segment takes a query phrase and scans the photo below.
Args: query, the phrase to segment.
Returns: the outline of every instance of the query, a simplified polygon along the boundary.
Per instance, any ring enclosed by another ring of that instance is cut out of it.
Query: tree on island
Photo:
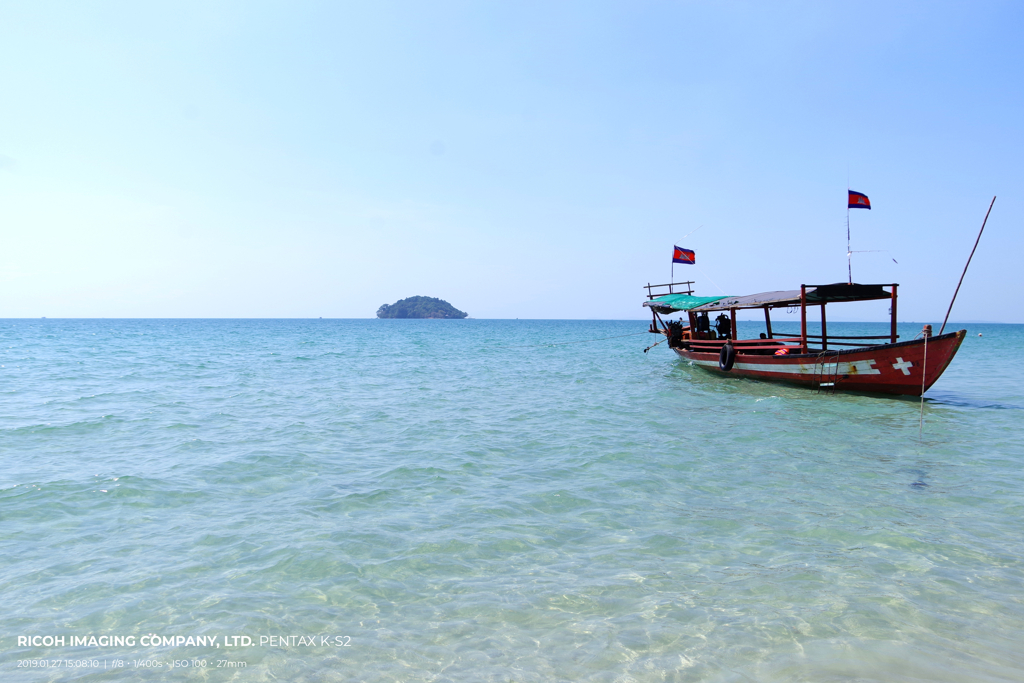
[[[397,301],[392,305],[385,304],[380,307],[376,314],[378,318],[421,319],[461,319],[466,318],[468,314],[455,308],[445,301],[437,298],[422,296],[415,296]]]

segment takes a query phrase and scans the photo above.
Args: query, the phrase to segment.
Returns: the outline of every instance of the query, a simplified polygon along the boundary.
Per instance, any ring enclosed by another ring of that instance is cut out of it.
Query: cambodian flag
[[[672,262],[675,263],[688,264],[695,265],[695,252],[691,250],[685,249],[674,245],[674,250]]]
[[[863,193],[848,190],[848,208],[858,208],[871,209],[870,199]]]

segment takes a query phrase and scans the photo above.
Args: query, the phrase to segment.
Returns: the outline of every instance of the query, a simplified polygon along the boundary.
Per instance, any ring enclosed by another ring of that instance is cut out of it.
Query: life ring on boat
[[[777,350],[776,350],[774,354],[775,356],[779,356],[788,355],[789,353],[789,349],[787,348],[781,348]]]
[[[726,343],[721,349],[719,359],[719,368],[723,371],[729,372],[734,365],[736,354],[734,347],[730,344]]]

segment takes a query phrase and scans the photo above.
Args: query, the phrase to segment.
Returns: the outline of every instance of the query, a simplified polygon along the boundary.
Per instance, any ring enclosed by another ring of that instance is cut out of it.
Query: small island
[[[376,314],[378,318],[417,319],[461,319],[466,318],[468,314],[455,308],[446,301],[432,297],[420,296],[415,296],[397,301],[392,305],[385,304],[380,307]]]

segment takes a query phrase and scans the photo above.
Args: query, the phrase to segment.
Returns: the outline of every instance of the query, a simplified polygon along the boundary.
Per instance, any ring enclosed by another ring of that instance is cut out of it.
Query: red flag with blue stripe
[[[684,249],[675,245],[672,262],[686,264],[695,265],[695,252],[692,250]]]
[[[848,208],[858,208],[871,209],[870,199],[863,193],[848,190]]]

